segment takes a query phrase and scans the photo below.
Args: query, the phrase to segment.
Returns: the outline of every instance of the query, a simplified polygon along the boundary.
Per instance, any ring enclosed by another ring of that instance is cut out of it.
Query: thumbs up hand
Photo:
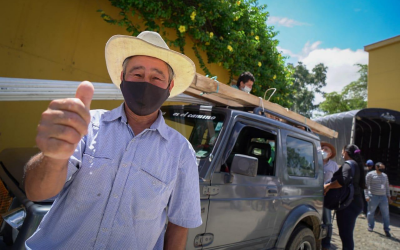
[[[90,106],[94,91],[94,87],[90,82],[84,81],[78,87],[76,93],[75,98],[71,98],[54,100],[50,103],[48,109],[42,113],[41,119],[37,131],[36,142],[43,155],[51,158],[55,160],[68,160],[75,150],[82,137],[87,133],[88,126],[90,122]]]

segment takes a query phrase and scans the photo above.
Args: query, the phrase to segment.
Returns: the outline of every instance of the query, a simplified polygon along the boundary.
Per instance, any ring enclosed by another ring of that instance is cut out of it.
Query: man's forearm
[[[67,174],[67,168],[68,160],[62,160],[54,159],[44,156],[41,152],[30,159],[26,166],[25,171],[25,191],[28,199],[35,201],[39,201],[48,199],[55,196],[60,192],[63,187],[66,180]]]
[[[185,249],[187,237],[188,229],[174,224],[169,222],[167,228],[165,235],[164,244],[164,250],[183,250]]]

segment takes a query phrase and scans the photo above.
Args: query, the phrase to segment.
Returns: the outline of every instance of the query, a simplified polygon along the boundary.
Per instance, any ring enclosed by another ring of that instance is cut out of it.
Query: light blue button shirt
[[[330,159],[329,159],[327,163],[323,166],[324,172],[324,183],[326,183],[332,179],[334,173],[339,169],[337,163],[334,161]]]
[[[123,104],[112,111],[98,110],[91,111],[91,121],[88,134],[82,139],[69,162],[67,180],[65,185],[33,236],[26,241],[27,249],[163,249],[163,244],[166,218],[172,223],[187,228],[199,227],[202,223],[200,208],[199,179],[195,153],[190,143],[180,133],[166,125],[161,112],[150,128],[135,136],[129,125],[128,126]]]

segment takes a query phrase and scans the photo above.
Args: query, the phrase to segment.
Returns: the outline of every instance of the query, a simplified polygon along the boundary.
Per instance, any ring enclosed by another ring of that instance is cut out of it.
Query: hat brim
[[[113,83],[119,88],[121,83],[120,76],[121,74],[123,61],[128,57],[140,55],[157,58],[169,64],[175,73],[174,86],[171,91],[170,97],[173,97],[182,93],[190,86],[194,79],[196,71],[195,66],[192,60],[186,56],[175,51],[159,47],[138,38],[132,36],[116,35],[108,40],[105,49],[105,56],[107,69]]]
[[[335,157],[336,155],[336,151],[335,147],[331,144],[326,142],[321,142],[320,145],[321,143],[321,147],[326,146],[330,148],[332,153],[331,157],[328,159],[331,159]]]

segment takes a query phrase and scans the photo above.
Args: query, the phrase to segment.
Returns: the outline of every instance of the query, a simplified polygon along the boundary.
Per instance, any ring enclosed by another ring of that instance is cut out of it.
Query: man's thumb
[[[75,97],[80,99],[84,104],[87,109],[90,110],[90,105],[93,97],[94,89],[94,88],[91,82],[87,81],[84,81],[78,86]]]

